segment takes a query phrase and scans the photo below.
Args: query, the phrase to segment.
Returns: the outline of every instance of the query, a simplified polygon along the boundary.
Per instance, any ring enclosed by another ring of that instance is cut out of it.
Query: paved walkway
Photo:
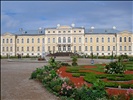
[[[31,73],[34,70],[38,67],[40,67],[44,65],[44,63],[32,63],[16,62],[9,62],[5,59],[3,60],[1,60],[1,100],[60,100],[57,97],[50,93],[43,87],[41,83],[33,80],[29,80]]]
[[[27,63],[28,60],[24,61],[9,61],[6,59],[2,59],[1,62],[1,100],[58,100],[60,99],[50,93],[43,87],[41,83],[33,80],[29,80],[31,74],[36,68],[41,67],[47,64],[47,62],[43,62],[39,63],[39,61],[35,62],[32,59],[32,62],[29,62]],[[79,58],[78,60],[78,64],[81,65],[86,65],[90,64],[91,60],[90,62],[91,59]],[[60,60],[64,62],[67,61],[70,65],[71,63],[71,58],[69,57],[57,57],[56,60],[58,61]],[[110,62],[110,60],[105,60],[101,59],[97,60],[95,58],[94,62],[97,63],[101,63]]]

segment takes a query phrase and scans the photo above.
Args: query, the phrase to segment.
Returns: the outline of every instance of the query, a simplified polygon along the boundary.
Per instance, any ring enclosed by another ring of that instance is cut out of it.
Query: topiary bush
[[[72,58],[72,66],[77,66],[78,65],[77,62],[77,58],[78,57],[74,56]]]

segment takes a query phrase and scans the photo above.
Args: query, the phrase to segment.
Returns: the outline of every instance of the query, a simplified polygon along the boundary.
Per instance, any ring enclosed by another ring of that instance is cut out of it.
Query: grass
[[[105,84],[106,87],[118,87],[119,85],[123,88],[127,88],[132,87],[133,89],[133,84],[129,84],[117,83],[120,81],[128,81],[133,80],[133,75],[117,74],[102,74],[98,75],[94,73],[90,72],[81,72],[81,70],[91,70],[99,72],[104,72],[104,66],[101,64],[97,64],[93,65],[97,67],[92,68],[84,68],[82,64],[81,66],[77,66],[67,67],[67,70],[66,71],[70,73],[72,73],[73,76],[76,77],[84,76],[84,80],[87,82],[92,83],[92,84],[98,80],[102,80]],[[133,62],[129,61],[130,62],[124,62],[125,66],[127,67],[124,67],[128,70],[133,70]],[[106,82],[105,82],[101,79],[106,79],[110,81]],[[83,65],[85,66],[86,66],[88,65]]]

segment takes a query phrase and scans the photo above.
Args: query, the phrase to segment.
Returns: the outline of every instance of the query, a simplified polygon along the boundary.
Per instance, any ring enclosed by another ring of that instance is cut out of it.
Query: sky
[[[23,28],[23,30],[37,30],[40,28],[57,27],[57,24],[64,25],[71,25],[73,22],[75,25],[75,27],[80,27],[84,26],[85,28],[89,28],[93,26],[98,29],[100,28],[104,29],[107,28],[111,28],[116,25],[117,30],[123,31],[124,30],[132,31],[133,33],[133,2],[131,1],[1,1],[1,33],[9,32],[13,33],[19,31],[20,28]]]

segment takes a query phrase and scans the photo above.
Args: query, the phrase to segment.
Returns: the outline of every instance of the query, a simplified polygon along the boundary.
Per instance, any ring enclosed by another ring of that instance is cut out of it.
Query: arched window
[[[102,42],[104,42],[104,38],[102,38]]]
[[[61,43],[61,37],[58,38],[58,43]]]
[[[113,42],[115,42],[115,38],[113,38]]]
[[[85,38],[85,42],[87,43],[87,38]]]
[[[38,37],[38,43],[40,43],[40,39]]]
[[[12,39],[10,39],[10,43],[12,43]]]
[[[27,40],[27,43],[29,43],[29,37]]]
[[[17,39],[17,43],[19,43],[19,39]]]
[[[90,38],[90,42],[92,43],[92,38]]]
[[[129,37],[129,42],[131,42],[131,37]]]
[[[74,38],[74,43],[76,43],[76,38]]]
[[[124,42],[126,42],[126,37],[124,37]]]
[[[3,39],[3,44],[5,41],[5,39]]]
[[[66,39],[67,38],[63,37],[63,43],[66,43]]]
[[[24,39],[22,39],[21,42],[24,43]]]
[[[34,39],[32,37],[32,43],[34,43]]]
[[[120,37],[120,42],[122,42],[122,37]]]
[[[99,38],[98,39],[97,37],[96,42],[99,42]]]
[[[81,38],[79,38],[79,43],[81,43]]]
[[[72,42],[71,41],[70,37],[68,37],[68,43]]]
[[[110,38],[108,38],[108,42],[110,42]]]
[[[8,39],[7,38],[6,43],[8,43]]]
[[[43,41],[44,44],[44,37],[42,41]]]

